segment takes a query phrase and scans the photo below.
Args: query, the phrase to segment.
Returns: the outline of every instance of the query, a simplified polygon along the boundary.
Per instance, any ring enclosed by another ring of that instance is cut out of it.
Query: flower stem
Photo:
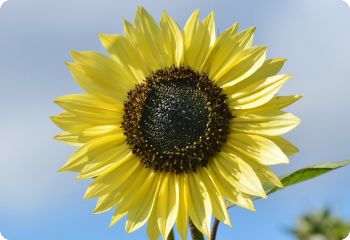
[[[170,232],[168,237],[167,240],[175,240],[175,238],[174,233],[173,228]]]
[[[213,226],[211,235],[210,240],[216,240],[217,233],[220,221],[219,220],[215,218],[214,224]]]
[[[191,220],[190,219],[189,223],[192,239],[193,240],[204,240],[203,234],[197,229]]]

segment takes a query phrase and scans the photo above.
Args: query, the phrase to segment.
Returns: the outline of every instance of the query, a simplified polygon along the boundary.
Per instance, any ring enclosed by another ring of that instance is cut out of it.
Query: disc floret
[[[229,121],[232,117],[226,102],[226,96],[220,87],[210,80],[208,74],[197,72],[188,67],[183,66],[177,67],[173,66],[156,71],[146,78],[145,82],[138,85],[128,93],[128,99],[124,105],[123,127],[128,143],[132,148],[133,153],[137,155],[145,166],[158,171],[165,171],[177,173],[195,171],[199,167],[205,167],[216,152],[220,151],[222,144],[226,142],[229,129]]]

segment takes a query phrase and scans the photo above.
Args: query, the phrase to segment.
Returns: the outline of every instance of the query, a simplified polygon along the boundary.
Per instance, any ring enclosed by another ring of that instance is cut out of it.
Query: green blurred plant
[[[350,228],[350,221],[346,221],[335,215],[332,215],[329,208],[325,208],[324,210],[312,212],[308,213],[300,218],[297,227],[293,229],[290,229],[290,232],[298,238],[296,239],[305,240],[343,240],[349,234]]]

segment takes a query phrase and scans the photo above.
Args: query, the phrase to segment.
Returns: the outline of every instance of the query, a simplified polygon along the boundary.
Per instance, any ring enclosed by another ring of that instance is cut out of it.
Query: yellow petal
[[[114,199],[116,194],[118,194],[114,192],[110,192],[102,196],[100,196],[97,202],[95,210],[92,212],[95,214],[97,214],[108,211],[109,210],[114,206]]]
[[[178,176],[179,180],[179,208],[178,215],[176,220],[176,224],[178,231],[181,236],[182,240],[187,240],[188,225],[189,219],[188,212],[189,200],[188,177],[186,172],[185,174],[181,174]]]
[[[82,146],[85,141],[82,141],[79,137],[79,136],[66,132],[63,132],[55,136],[56,141],[57,140],[73,146],[78,146],[78,147]]]
[[[144,62],[143,62],[140,54],[137,49],[133,47],[129,40],[122,36],[117,34],[111,35],[113,34],[99,34],[100,40],[105,49],[107,50],[110,55],[112,59],[121,64],[124,68],[128,69],[129,72],[140,84],[150,73]]]
[[[254,29],[249,29],[245,31],[238,33],[237,32],[238,27],[238,23],[236,23],[223,32],[217,39],[214,45],[210,49],[208,54],[202,65],[201,70],[205,72],[208,72],[211,77],[215,76],[235,55],[246,47],[246,39],[248,39],[253,35]]]
[[[250,197],[238,191],[238,189],[234,186],[227,179],[220,175],[218,170],[214,164],[212,163],[207,167],[209,168],[203,168],[203,169],[207,174],[215,183],[217,187],[221,194],[227,198],[230,202],[238,206],[254,211],[255,209],[253,203],[250,198]]]
[[[152,70],[157,70],[157,69],[165,67],[167,62],[169,55],[165,54],[165,50],[163,46],[163,40],[159,25],[149,13],[142,7],[138,7],[135,18],[135,31],[137,38],[135,47],[137,46],[139,50],[142,55],[145,62],[151,60],[156,65],[152,65]]]
[[[70,110],[71,115],[65,114],[58,115],[52,118],[55,123],[60,121],[63,125],[65,121],[72,121],[76,120],[76,122],[87,123],[89,123],[86,128],[93,127],[97,125],[117,125],[121,123],[122,121],[122,113],[107,111],[104,112],[107,114],[102,115],[103,110],[99,110],[95,111],[91,110],[90,111],[84,110],[81,109],[83,108],[76,108]],[[63,128],[66,129],[70,129],[68,128]],[[67,107],[64,108],[68,109]]]
[[[276,144],[272,141],[268,139],[261,136],[256,135],[242,134],[238,133],[234,133],[229,135],[226,145],[224,145],[222,150],[227,153],[231,153],[233,149],[238,152],[251,159],[261,164],[267,165],[271,165],[285,163],[289,162],[288,158]]]
[[[159,175],[153,171],[148,171],[144,168],[136,173],[143,177],[141,180],[137,175],[133,176],[137,179],[131,181],[129,180],[127,186],[124,186],[122,194],[118,194],[118,198],[116,205],[116,209],[115,213],[112,218],[110,225],[111,226],[115,224],[127,213],[134,208],[133,217],[135,217],[135,212],[136,208],[143,208],[144,211],[146,206],[149,211],[149,198],[153,196],[157,195],[158,192],[151,192],[150,189],[155,190],[154,187],[158,187],[154,184],[157,179],[159,179]],[[138,224],[135,220],[131,222],[127,220],[126,230],[132,230],[132,228],[141,226],[144,224]],[[146,192],[151,193],[147,196],[148,200],[147,205],[141,206],[143,202],[144,198]],[[148,175],[144,175],[145,172]],[[130,216],[127,217],[130,218]]]
[[[252,211],[256,211],[255,207],[254,206],[253,202],[249,196],[243,193],[239,192],[237,193],[236,194],[236,199],[235,201],[231,201],[231,199],[228,199],[232,202],[231,203],[242,207]]]
[[[183,62],[184,47],[182,34],[180,29],[175,20],[171,17],[164,11],[162,15],[161,21],[160,24],[165,46],[165,50],[167,54],[170,58],[167,61],[166,65],[169,66],[173,65],[180,66]]]
[[[72,120],[80,119],[76,117],[72,118],[62,119],[57,120],[59,126],[63,125],[65,129],[73,129],[73,133],[65,132],[57,135],[54,139],[76,146],[81,146],[85,143],[89,142],[91,140],[105,136],[110,135],[118,135],[123,140],[123,131],[119,125],[105,125],[95,126],[91,127],[87,125],[90,123],[83,122],[83,123],[79,121],[75,122],[74,121],[72,125],[68,125],[73,121],[66,121],[74,119]],[[81,129],[80,127],[86,127]]]
[[[219,191],[216,185],[210,176],[202,169],[200,169],[199,171],[198,169],[198,174],[205,185],[211,200],[213,210],[213,214],[215,215],[217,219],[226,224],[232,227],[230,217],[226,208],[225,202],[223,197]]]
[[[286,61],[286,59],[282,58],[273,58],[265,61],[261,67],[249,77],[235,86],[226,87],[225,90],[228,93],[233,93],[239,89],[243,89],[250,85],[255,83],[258,81],[263,81],[267,78],[276,75],[281,69]]]
[[[160,232],[158,228],[157,219],[157,211],[153,211],[148,221],[147,232],[148,236],[150,240],[158,240],[159,238]],[[165,237],[164,239],[166,239]]]
[[[79,52],[75,51],[71,51],[71,55],[75,62],[81,66],[86,75],[97,83],[102,85],[107,86],[118,92],[122,90],[130,90],[137,82],[123,67],[121,64],[102,54],[98,52],[90,51],[81,51]]]
[[[216,40],[216,36],[215,21],[215,15],[213,11],[204,19],[203,24],[207,27],[210,37],[210,46],[213,46]]]
[[[125,208],[117,209],[116,209],[112,217],[112,220],[110,224],[109,223],[109,227],[111,227],[115,224],[126,215],[127,215],[128,212],[126,208],[124,207]]]
[[[278,75],[267,78],[259,81],[255,81],[254,83],[243,89],[238,89],[237,92],[230,94],[228,98],[229,106],[232,109],[245,109],[254,108],[262,105],[270,101],[276,94],[285,83],[290,79],[291,75],[287,74],[281,74],[283,75]]]
[[[236,155],[232,154],[228,154],[221,152],[215,158],[215,163],[219,170],[220,168],[222,172],[227,178],[229,174],[236,179],[232,179],[232,183],[238,187],[240,191],[250,195],[258,196],[259,197],[266,198],[266,194],[258,177],[252,168],[245,162]]]
[[[287,156],[291,156],[299,152],[299,149],[287,140],[284,138],[279,136],[276,136],[272,137],[268,137],[275,142],[278,146]]]
[[[130,177],[132,173],[136,172],[136,173],[141,171],[139,165],[139,161],[131,154],[119,160],[119,164],[110,169],[97,177],[93,183],[89,187],[85,193],[84,198],[88,199],[104,195],[117,189],[125,182],[123,181],[129,181],[129,177]]]
[[[60,128],[67,132],[73,133],[78,135],[83,131],[88,128],[96,126],[96,124],[92,122],[88,121],[85,121],[79,118],[75,115],[71,113],[67,112],[64,112],[60,114],[55,116],[50,117],[51,119],[54,123],[56,125]]]
[[[159,193],[159,197],[157,201],[157,220],[160,232],[163,238],[163,239],[167,239],[168,236],[175,223],[177,216],[179,208],[179,184],[177,175],[169,173],[165,177],[161,185]]]
[[[88,162],[93,160],[105,151],[119,145],[120,144],[125,141],[124,137],[116,135],[112,135],[110,136],[106,136],[94,139],[85,144],[74,153],[60,170],[61,171],[80,171]]]
[[[199,22],[199,9],[196,9],[189,18],[186,23],[184,29],[185,45],[187,49],[191,44],[192,39],[195,33],[194,29],[195,30],[197,29]]]
[[[123,144],[110,150],[108,150],[104,152],[98,157],[93,160],[94,161],[89,161],[80,172],[78,176],[76,177],[79,179],[86,179],[98,176],[102,174],[107,170],[114,167],[123,159],[126,157],[131,155],[132,153],[127,144]]]
[[[267,48],[265,47],[259,46],[257,47],[253,47],[243,50],[238,53],[232,58],[213,76],[213,80],[220,86],[225,89],[226,88],[234,85],[249,77],[250,76],[261,67],[265,60]]]
[[[120,179],[113,179],[109,186],[113,186],[112,190],[105,191],[105,194],[100,194],[100,196],[95,209],[94,212],[96,214],[106,211],[116,206],[121,202],[126,199],[130,201],[135,192],[139,189],[148,177],[148,171],[145,170],[144,167],[139,165],[135,169],[133,166],[123,172],[124,171],[118,171],[117,174]],[[105,182],[100,184],[96,189],[102,186],[107,185],[107,181],[103,181]],[[110,173],[108,176],[115,177],[113,174],[115,171]],[[115,189],[115,184],[117,186]],[[108,197],[105,196],[108,195]]]
[[[242,132],[252,134],[262,135],[267,136],[276,136],[281,135],[288,132],[300,124],[300,119],[292,114],[277,110],[273,110],[275,111],[270,111],[243,115],[241,116],[236,116],[232,121],[231,129],[236,132]]]
[[[203,182],[202,183],[196,173],[193,173],[188,175],[189,189],[189,196],[191,200],[188,208],[189,216],[196,228],[202,232],[205,236],[210,236],[211,219],[212,211],[211,201],[206,188]]]
[[[110,85],[103,82],[99,82],[100,79],[94,79],[85,72],[85,70],[81,64],[77,63],[66,63],[73,77],[79,85],[82,88],[88,93],[94,95],[96,95],[100,97],[109,101],[120,103],[126,100],[126,91],[125,93],[126,88],[125,87],[123,92],[119,89],[112,88]],[[127,79],[125,79],[126,81],[127,83]],[[131,86],[130,89],[132,88]]]
[[[73,110],[76,108],[82,108],[83,110],[90,111],[96,111],[100,110],[102,111],[117,112],[121,112],[123,106],[124,105],[113,102],[109,102],[104,99],[99,98],[96,96],[89,94],[69,94],[71,95],[66,95],[56,98],[54,102],[60,106],[68,111]]]
[[[81,135],[86,137],[90,137],[103,136],[115,134],[123,134],[123,130],[121,127],[121,125],[117,124],[119,125],[102,125],[89,128],[86,129],[82,131]]]
[[[145,68],[147,69],[144,71],[150,73],[159,69],[163,67],[162,66],[161,61],[158,61],[156,57],[157,57],[156,54],[148,43],[147,37],[142,33],[134,26],[130,23],[128,21],[124,20],[124,30],[126,39],[132,44],[133,48],[134,48],[138,50]]]
[[[237,110],[235,109],[232,111],[233,115],[240,115],[250,113],[254,113],[267,111],[274,110],[279,110],[289,106],[290,105],[299,100],[303,96],[299,95],[293,95],[289,96],[275,96],[268,102],[262,105],[255,108],[245,109],[239,109]]]
[[[185,65],[191,66],[194,70],[199,70],[203,62],[206,57],[209,50],[210,41],[210,37],[208,29],[203,23],[199,21],[199,10],[193,11],[193,13],[185,24],[183,36],[184,36],[185,53],[185,57],[184,61]]]
[[[270,168],[255,161],[249,161],[248,159],[247,163],[251,166],[254,171],[258,176],[262,182],[268,184],[273,185],[279,187],[283,187],[283,186],[279,178]],[[244,156],[239,156],[243,159],[244,159]]]
[[[128,216],[126,223],[126,231],[129,233],[134,231],[140,228],[146,223],[149,218],[152,211],[157,211],[154,208],[154,203],[159,194],[160,183],[164,180],[164,176],[158,173],[157,173],[153,180],[150,184],[145,183],[142,187],[136,194],[133,199],[133,206],[129,209]]]

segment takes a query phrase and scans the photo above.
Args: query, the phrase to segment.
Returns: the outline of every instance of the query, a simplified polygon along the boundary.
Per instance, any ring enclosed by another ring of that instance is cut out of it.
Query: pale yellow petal
[[[96,124],[90,121],[85,121],[79,118],[75,115],[71,113],[67,112],[63,112],[63,113],[50,117],[51,119],[54,123],[56,125],[63,130],[67,132],[69,132],[78,135],[83,131],[88,128],[96,126]]]
[[[124,217],[128,212],[127,207],[123,207],[123,208],[118,209],[117,208],[113,214],[111,222],[109,225],[109,227],[111,227]]]
[[[122,109],[123,105],[119,103],[111,102],[109,102],[96,96],[89,94],[69,94],[71,95],[66,95],[56,98],[54,102],[60,106],[68,111],[73,110],[75,110],[75,108],[81,108],[82,110],[91,111],[107,111],[102,113],[117,112],[122,112]]]
[[[258,81],[256,81],[248,86],[247,88],[241,89],[237,89],[237,91],[233,93],[228,95],[228,104],[231,109],[245,109],[254,108],[262,105],[270,101],[277,93],[286,82],[290,79],[291,75],[287,74],[278,75],[274,76]]]
[[[107,170],[116,166],[114,165],[118,165],[121,160],[133,154],[127,144],[123,144],[106,151],[105,151],[100,155],[91,161],[88,162],[80,172],[78,176],[76,177],[79,179],[87,179],[98,176],[102,174]]]
[[[131,43],[134,48],[138,50],[142,60],[146,69],[145,72],[146,72],[150,73],[159,69],[163,67],[162,62],[157,59],[157,54],[151,47],[148,43],[147,37],[142,33],[136,27],[130,23],[128,21],[124,20],[124,30],[126,39]]]
[[[197,172],[200,177],[201,180],[205,185],[211,200],[213,211],[213,213],[220,222],[222,222],[232,227],[230,217],[226,208],[224,197],[219,191],[215,183],[209,175],[202,169],[201,169],[197,171]]]
[[[90,161],[92,161],[101,154],[105,151],[121,144],[125,141],[125,136],[120,135],[109,135],[111,136],[106,136],[94,139],[85,144],[74,153],[60,170],[61,171],[81,171],[84,166]]]
[[[203,24],[207,27],[210,37],[210,42],[209,46],[213,46],[216,40],[216,34],[215,19],[215,15],[213,11],[204,19]]]
[[[71,55],[74,60],[82,69],[86,75],[98,84],[100,84],[106,87],[109,87],[118,92],[125,90],[127,91],[134,87],[137,82],[137,80],[125,70],[121,64],[106,56],[98,52],[90,51],[71,51]]]
[[[215,82],[224,89],[232,86],[242,81],[250,76],[261,67],[265,60],[267,48],[265,47],[259,46],[257,47],[253,47],[245,49],[241,51],[235,55],[212,77]]]
[[[157,217],[158,219],[157,212],[158,211],[153,211],[151,214],[150,218],[148,220],[147,233],[150,240],[158,240],[160,235],[160,232],[158,228]],[[166,239],[165,237],[164,239]]]
[[[287,156],[291,156],[299,152],[299,149],[290,142],[284,138],[279,136],[268,137],[274,141],[277,145]]]
[[[251,195],[257,196],[259,197],[266,198],[266,194],[260,181],[260,180],[254,171],[249,165],[236,155],[232,154],[228,154],[221,151],[215,158],[215,163],[219,170],[220,168],[222,173],[226,177],[232,176],[234,179],[231,180],[233,184],[237,186],[241,192]]]
[[[145,62],[149,61],[150,64],[148,64],[152,71],[165,67],[168,61],[169,55],[166,54],[163,43],[164,41],[163,37],[161,33],[159,24],[155,20],[143,7],[138,7],[135,18],[135,28],[129,28],[128,32],[133,31],[134,39],[129,39],[134,46],[134,47],[138,49],[143,58],[144,63]],[[130,34],[126,34],[127,39]]]
[[[188,175],[189,189],[189,196],[191,200],[188,208],[189,216],[193,223],[197,228],[199,230],[206,236],[210,236],[211,219],[212,213],[212,207],[209,195],[206,188],[204,184],[197,175],[196,172]]]
[[[121,186],[125,182],[123,181],[128,181],[132,173],[136,172],[141,172],[139,164],[139,160],[131,154],[119,160],[119,164],[110,169],[97,177],[94,181],[89,187],[85,193],[84,198],[88,199],[100,196],[113,191]]]
[[[288,163],[289,161],[288,157],[284,154],[280,148],[272,141],[264,137],[256,135],[243,134],[239,133],[235,133],[229,135],[227,143],[223,146],[222,150],[227,153],[231,153],[233,149],[234,150],[255,161],[261,164],[267,165],[271,165],[284,163]]]
[[[121,64],[125,68],[129,71],[129,72],[139,83],[143,81],[150,73],[150,72],[146,65],[142,60],[141,56],[138,50],[134,48],[128,39],[121,35],[115,34],[114,35],[110,34],[99,34],[100,40],[102,44],[108,52],[113,60]]]
[[[142,218],[143,224],[139,222],[134,222],[140,220],[143,216],[136,214],[139,212],[135,212],[136,207],[138,206],[138,211],[140,207],[143,209],[140,210],[150,210],[149,202],[152,202],[152,196],[156,196],[158,192],[151,192],[150,189],[155,191],[158,186],[159,185],[155,184],[157,179],[159,179],[159,175],[153,171],[146,171],[145,172],[145,168],[137,173],[144,177],[142,179],[137,176],[133,176],[137,179],[128,182],[128,186],[124,187],[122,194],[119,194],[116,206],[116,210],[112,218],[110,225],[111,226],[115,224],[127,213],[134,208],[133,217],[135,217],[135,213],[138,220],[134,219],[133,221],[127,220],[127,224],[126,229],[131,231],[133,228],[142,226],[146,222]],[[147,197],[147,205],[142,206],[143,200],[145,197],[146,192],[150,193]],[[147,173],[146,177],[142,174]],[[127,217],[130,218],[130,215]]]
[[[184,41],[186,48],[189,48],[191,44],[192,38],[194,37],[195,31],[196,30],[199,23],[199,9],[196,9],[188,19],[185,25],[184,30]]]
[[[163,36],[166,54],[170,57],[167,61],[166,65],[169,66],[173,65],[178,66],[180,66],[183,62],[184,46],[182,34],[180,29],[178,25],[172,17],[171,17],[164,11],[162,15],[161,22],[160,21],[161,31]]]
[[[178,179],[179,177],[179,208],[178,215],[176,220],[176,224],[178,231],[180,235],[183,240],[187,240],[188,224],[189,222],[188,209],[190,198],[189,200],[188,177],[186,173],[184,174],[179,174]]]
[[[276,136],[284,134],[288,132],[300,124],[300,119],[292,114],[277,110],[273,110],[275,111],[271,111],[249,114],[234,117],[231,121],[231,130],[238,132],[268,136]]]
[[[224,66],[228,64],[237,53],[245,49],[246,45],[246,41],[252,36],[254,32],[253,28],[247,30],[239,33],[237,33],[238,23],[236,23],[230,27],[221,34],[220,34],[215,43],[210,49],[208,54],[202,65],[201,70],[205,72],[208,72],[211,77],[215,76],[219,71],[221,71]]]
[[[79,133],[86,128],[94,127],[98,125],[119,125],[122,121],[122,113],[112,112],[108,112],[108,114],[102,115],[97,113],[103,111],[85,111],[80,108],[70,110],[69,114],[65,114],[65,113],[54,116],[51,118],[56,125],[62,124],[64,130],[76,133],[78,132],[74,131],[67,130],[72,128],[76,124],[80,123],[81,126],[87,126],[78,131]]]
[[[104,194],[97,195],[100,196],[95,209],[94,212],[96,214],[106,211],[116,206],[122,201],[129,198],[129,202],[134,194],[142,185],[148,178],[149,172],[145,170],[143,166],[139,164],[136,168],[132,166],[128,169],[121,171],[119,170],[124,170],[121,168],[117,171],[110,172],[108,175],[112,181],[109,185],[106,178],[104,182],[100,182],[99,186],[96,186],[98,184],[92,183],[96,185],[95,186],[95,190],[108,185],[113,188],[108,189],[104,189]],[[120,178],[120,180],[115,178],[114,173],[118,174],[116,177]]]
[[[111,135],[123,134],[123,129],[120,127],[122,126],[118,124],[116,125],[102,125],[89,128],[87,128],[81,132],[81,136],[88,137],[98,137],[102,136]]]
[[[73,77],[81,88],[85,90],[86,92],[90,94],[95,95],[113,102],[121,103],[126,100],[127,95],[126,94],[126,89],[125,87],[123,92],[120,88],[119,90],[113,89],[110,85],[103,82],[99,82],[98,79],[94,79],[89,76],[86,72],[82,65],[83,64],[75,63],[66,63]],[[129,86],[131,87],[127,89],[131,89],[133,87]],[[127,82],[127,79],[124,80]]]
[[[73,118],[69,118],[56,120],[60,126],[63,125],[65,129],[73,129],[74,133],[64,132],[55,136],[55,139],[75,146],[81,146],[86,143],[93,139],[98,138],[109,135],[117,135],[122,137],[123,131],[119,125],[104,125],[89,127],[88,125],[89,123],[78,121],[73,123],[76,125],[69,125],[71,123],[66,120],[79,119],[75,117]],[[80,129],[80,127],[85,127],[85,129]],[[75,126],[75,128],[71,127]]]
[[[275,75],[281,70],[283,66],[286,61],[286,59],[282,58],[273,58],[265,61],[261,67],[249,77],[243,81],[242,81],[236,85],[225,87],[225,91],[230,94],[240,89],[244,89],[248,87],[249,85],[254,84],[258,81],[263,81],[267,78]]]
[[[72,134],[68,132],[63,132],[55,136],[56,141],[57,140],[73,146],[78,146],[78,147],[82,146],[85,141],[82,141],[79,136]]]
[[[251,200],[250,196],[247,195],[243,193],[239,192],[237,193],[236,194],[236,199],[235,201],[231,201],[231,199],[228,200],[233,204],[247,209],[252,211],[256,211],[255,207],[252,200]]]
[[[175,223],[177,216],[179,208],[179,185],[178,176],[172,173],[168,173],[164,178],[160,188],[159,195],[157,202],[157,220],[160,232],[163,238],[163,239],[167,239],[168,236]]]
[[[251,161],[249,158],[245,159],[244,155],[240,157],[245,160],[251,166],[257,175],[263,183],[276,186],[279,187],[283,187],[283,186],[279,178],[269,167],[259,163],[255,161]]]
[[[246,109],[231,109],[234,116],[235,115],[241,115],[249,113],[255,113],[273,110],[279,110],[289,106],[299,100],[303,96],[299,95],[291,95],[289,96],[274,96],[271,100],[264,104],[260,106],[254,108]]]
[[[110,102],[89,94],[73,94],[60,97],[55,100],[57,104],[68,111],[52,117],[53,122],[61,128],[68,132],[76,134],[81,137],[85,135],[82,131],[87,131],[88,128],[92,129],[98,127],[101,129],[104,128],[105,133],[114,131],[120,128],[120,123],[122,122],[123,110],[123,104],[116,102]],[[102,134],[95,134],[96,136]]]
[[[238,189],[234,186],[227,179],[220,175],[218,170],[214,164],[212,163],[207,167],[209,168],[203,168],[203,169],[212,180],[216,185],[221,194],[226,198],[232,203],[238,206],[254,211],[255,209],[252,201],[249,196],[246,195],[238,191]]]
[[[184,61],[185,65],[191,66],[194,70],[200,70],[201,66],[203,62],[206,57],[209,50],[210,41],[210,37],[208,29],[199,19],[199,10],[193,11],[193,13],[185,24],[183,36],[184,37],[185,53],[185,57]]]
[[[95,210],[92,212],[95,214],[97,214],[105,212],[109,210],[113,207],[115,203],[114,199],[116,194],[120,194],[119,193],[111,192],[110,193],[106,193],[105,195],[100,196],[96,204]]]
[[[154,208],[154,204],[157,197],[159,197],[159,191],[161,183],[164,179],[164,174],[157,173],[153,180],[150,184],[143,184],[142,188],[137,192],[133,198],[133,203],[129,210],[125,228],[128,233],[132,232],[140,228],[146,223],[150,216],[152,211],[157,211]]]

